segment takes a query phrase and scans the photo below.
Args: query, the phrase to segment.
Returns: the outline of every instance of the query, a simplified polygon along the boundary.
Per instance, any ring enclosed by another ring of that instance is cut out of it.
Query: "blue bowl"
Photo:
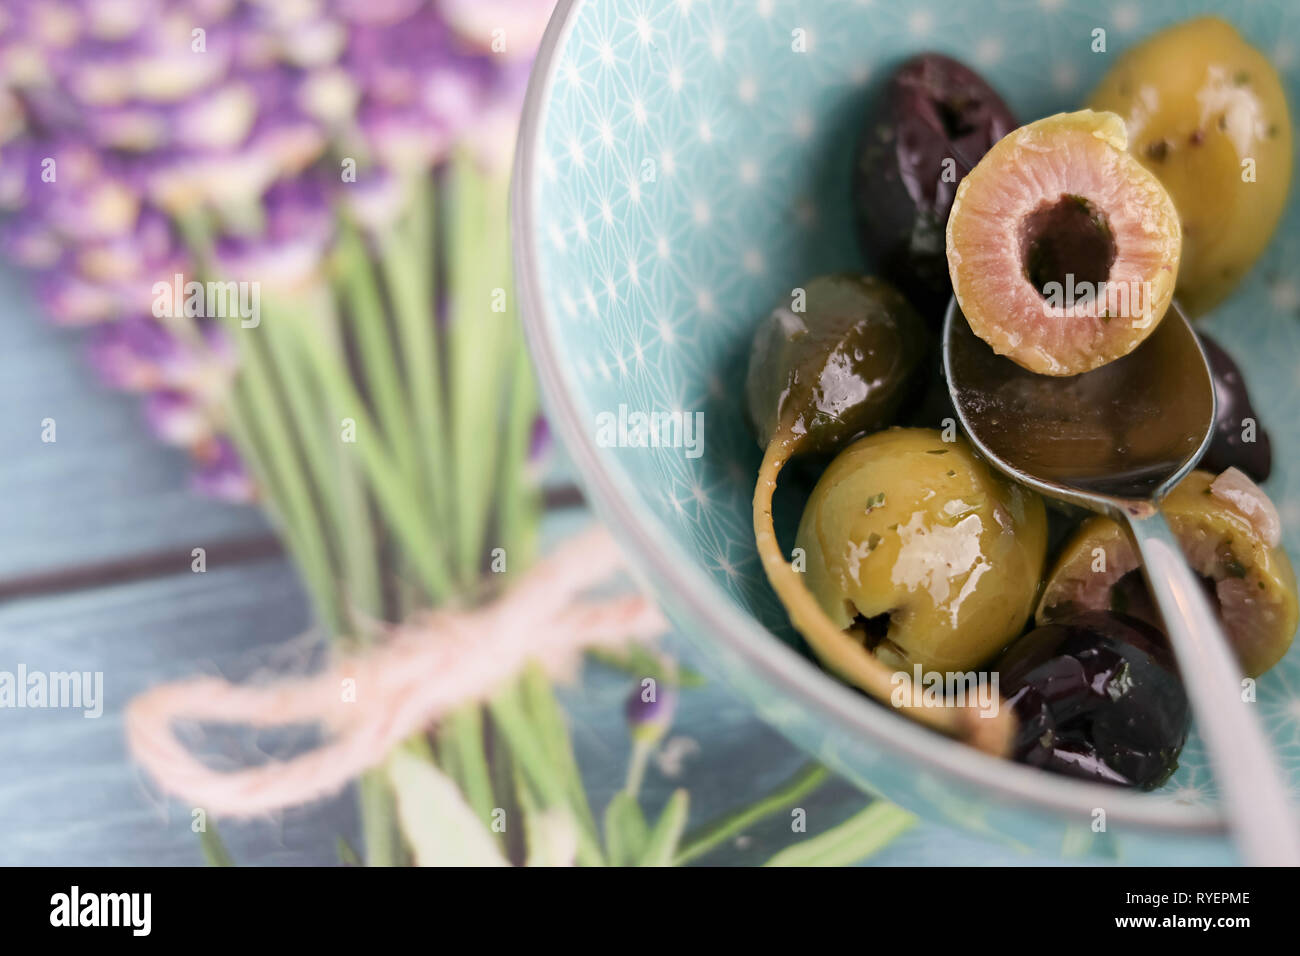
[[[797,3],[784,0],[564,0],[550,23],[529,89],[518,149],[513,201],[517,271],[523,310],[544,394],[592,499],[670,616],[765,719],[846,778],[919,814],[1049,852],[1122,858],[1150,840],[1176,841],[1202,860],[1229,854],[1202,743],[1193,735],[1172,781],[1158,793],[1142,794],[1087,784],[986,757],[872,705],[807,658],[760,570],[752,538],[750,506],[759,453],[742,420],[740,393],[751,330],[772,304],[813,274],[866,267],[850,227],[849,169],[859,124],[882,79],[903,59],[924,49],[946,52],[982,71],[1023,120],[1078,107],[1118,53],[1158,28],[1215,8],[1210,2],[1120,2],[1105,9],[1064,0],[982,3]],[[1296,415],[1300,288],[1300,219],[1293,201],[1262,262],[1205,325],[1239,359],[1274,443],[1277,461],[1267,489],[1282,510],[1293,561],[1300,559],[1300,416]],[[1294,790],[1300,783],[1300,653],[1293,653],[1258,683],[1258,704]],[[1229,14],[1246,38],[1274,58],[1293,104],[1300,104],[1300,8],[1252,3]],[[703,431],[671,447],[621,447],[620,413],[702,413]],[[1091,52],[1095,28],[1106,29],[1108,53]]]

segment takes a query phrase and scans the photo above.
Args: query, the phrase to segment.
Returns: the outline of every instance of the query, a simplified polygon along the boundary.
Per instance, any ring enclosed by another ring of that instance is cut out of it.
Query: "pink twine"
[[[438,611],[421,620],[396,627],[390,639],[368,652],[341,658],[324,672],[265,685],[237,685],[219,678],[194,678],[157,687],[133,699],[125,712],[126,738],[131,754],[167,793],[218,816],[249,817],[334,794],[364,771],[382,762],[394,746],[461,705],[486,698],[533,659],[553,673],[570,664],[583,648],[613,646],[657,636],[668,626],[656,608],[639,594],[594,602],[580,599],[580,593],[611,577],[623,564],[617,548],[605,530],[596,527],[568,540],[493,604],[464,612]],[[173,732],[172,723],[180,718],[262,728],[307,722],[321,724],[331,732],[330,742],[290,760],[231,771],[213,770],[197,759]]]

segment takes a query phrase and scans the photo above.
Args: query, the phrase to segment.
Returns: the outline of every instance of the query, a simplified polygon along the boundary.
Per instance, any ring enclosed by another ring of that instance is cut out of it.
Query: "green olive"
[[[753,341],[746,383],[746,408],[761,447],[788,435],[792,440],[791,453],[831,453],[858,434],[889,425],[904,395],[906,385],[927,351],[928,337],[923,321],[898,291],[881,279],[848,274],[817,277],[793,293],[791,303],[777,306],[758,327]]]
[[[1296,576],[1280,540],[1280,520],[1269,498],[1241,472],[1231,468],[1218,477],[1201,470],[1191,472],[1160,505],[1192,568],[1204,582],[1246,676],[1259,676],[1276,664],[1291,646],[1300,618]],[[1037,615],[1040,624],[1061,618],[1079,610],[1117,610],[1161,624],[1142,577],[1137,557],[1126,531],[1110,518],[1095,516],[1085,521],[1063,547],[1047,581]]]
[[[992,472],[962,439],[946,443],[936,430],[894,428],[863,438],[841,452],[822,476],[805,508],[795,544],[805,553],[807,586],[835,626],[855,637],[860,655],[873,655],[895,669],[949,672],[966,671],[988,661],[1020,633],[1034,606],[1046,552],[1047,524],[1042,498]]]
[[[829,669],[866,692],[917,721],[993,754],[1007,754],[1014,734],[1014,720],[1005,707],[988,719],[969,702],[931,707],[906,694],[896,696],[898,669],[863,649],[862,640],[831,619],[782,550],[775,533],[771,503],[780,472],[791,459],[806,454],[835,452],[856,435],[888,425],[904,396],[907,384],[927,351],[928,335],[919,316],[891,286],[881,280],[853,275],[832,275],[815,279],[795,292],[789,307],[777,307],[760,326],[754,339],[746,386],[746,408],[764,453],[755,488],[752,512],[756,543],[766,575],[796,627]],[[1043,536],[1042,504],[1038,503],[1039,538]],[[981,567],[971,581],[984,575]]]
[[[1277,72],[1264,55],[1246,42],[1229,23],[1215,17],[1202,17],[1163,30],[1123,55],[1089,98],[1090,108],[1118,113],[1126,122],[1130,151],[1167,188],[1182,219],[1183,245],[1176,295],[1189,314],[1198,315],[1215,305],[1237,284],[1266,246],[1284,210],[1292,169],[1292,133],[1287,101]]]

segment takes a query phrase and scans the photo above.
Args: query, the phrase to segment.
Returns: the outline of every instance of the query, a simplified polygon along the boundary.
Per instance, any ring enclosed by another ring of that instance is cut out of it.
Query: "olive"
[[[790,305],[781,304],[760,324],[754,338],[746,380],[746,411],[764,453],[755,488],[752,512],[756,543],[766,574],[795,627],[829,666],[882,703],[888,703],[912,718],[993,753],[1004,753],[1010,742],[1010,718],[984,719],[971,706],[931,707],[908,698],[894,700],[896,667],[864,652],[860,640],[835,623],[810,592],[802,570],[783,553],[774,529],[773,497],[781,470],[791,461],[833,453],[857,435],[883,427],[892,419],[929,347],[929,335],[920,318],[902,295],[882,280],[854,275],[835,275],[816,278],[795,292]],[[828,474],[836,469],[839,456],[832,461]]]
[[[1202,579],[1246,677],[1259,676],[1276,664],[1291,646],[1300,617],[1296,577],[1280,539],[1281,523],[1277,510],[1265,494],[1241,471],[1232,467],[1217,477],[1205,471],[1192,471],[1160,505],[1193,571]],[[1069,616],[1077,610],[1111,609],[1158,619],[1148,595],[1131,540],[1122,527],[1109,517],[1093,516],[1082,523],[1059,553],[1046,583],[1036,616],[1041,623]]]
[[[911,672],[917,664],[926,672],[964,672],[987,662],[1019,634],[1034,607],[1046,552],[1046,516],[1042,498],[994,473],[961,438],[948,443],[934,430],[894,428],[863,438],[840,453],[820,479],[805,508],[795,542],[806,556],[806,584],[835,627],[852,635],[856,656],[872,655],[895,669]],[[821,653],[816,634],[809,641]]]
[[[1210,445],[1201,461],[1201,466],[1215,473],[1236,466],[1257,482],[1266,481],[1271,473],[1271,442],[1253,407],[1241,371],[1229,354],[1204,332],[1199,334],[1212,371],[1217,403],[1217,411],[1214,432]]]
[[[1154,331],[1171,302],[1179,269],[1182,238],[1178,210],[1156,176],[1129,154],[1124,123],[1116,113],[1082,110],[1048,116],[1015,130],[996,144],[958,186],[947,225],[947,255],[955,300],[972,331],[995,351],[1038,375],[1077,376],[1128,354]]]
[[[1127,615],[1108,611],[1090,611],[1038,627],[1020,639],[1003,655],[998,666],[1000,689],[1019,721],[1012,755],[1017,761],[1066,775],[1104,783],[1148,789],[1161,785],[1174,771],[1190,727],[1191,711],[1164,634],[1149,624]]]
[[[792,442],[791,455],[832,453],[856,435],[888,425],[904,395],[906,385],[928,348],[928,331],[905,298],[889,284],[877,278],[848,274],[818,276],[794,292],[790,303],[778,305],[759,326],[753,339],[746,381],[746,410],[761,448],[786,438]]]
[[[1200,17],[1163,29],[1124,54],[1092,93],[1088,106],[1117,113],[1126,121],[1131,153],[1163,182],[1183,221],[1183,253],[1176,294],[1185,310],[1194,317],[1215,305],[1239,282],[1267,244],[1285,208],[1292,168],[1292,130],[1284,89],[1275,68],[1228,23],[1216,17]]]
[[[938,325],[951,292],[945,249],[945,228],[957,185],[995,143],[1019,124],[1001,98],[978,74],[960,62],[935,52],[910,58],[890,78],[864,124],[855,157],[852,191],[860,244],[885,277],[896,283],[930,322]]]

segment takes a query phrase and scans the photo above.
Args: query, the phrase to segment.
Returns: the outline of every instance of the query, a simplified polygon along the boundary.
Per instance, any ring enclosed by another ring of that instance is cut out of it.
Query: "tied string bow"
[[[396,745],[462,705],[485,699],[534,659],[555,676],[573,665],[584,648],[619,646],[663,634],[668,626],[656,607],[640,594],[598,599],[583,598],[583,593],[613,577],[622,567],[622,556],[606,530],[595,527],[566,541],[494,602],[465,611],[439,610],[393,628],[388,638],[367,651],[341,656],[320,673],[262,684],[237,684],[214,677],[193,678],[156,687],[133,699],[126,709],[125,728],[129,751],[165,793],[222,817],[245,818],[313,801],[339,791],[364,771],[381,763]],[[226,772],[208,767],[175,735],[173,724],[180,720],[266,728],[306,723],[320,725],[329,737],[324,744],[291,759]]]

